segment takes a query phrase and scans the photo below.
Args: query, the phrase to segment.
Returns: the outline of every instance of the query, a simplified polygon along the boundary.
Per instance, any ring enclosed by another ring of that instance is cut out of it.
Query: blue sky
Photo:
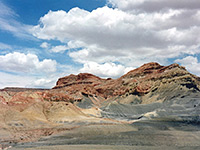
[[[191,0],[188,4],[188,0],[182,0],[181,2],[170,0],[87,0],[41,0],[0,0],[0,78],[0,88],[11,86],[28,87],[40,87],[49,88],[55,85],[56,80],[60,77],[72,74],[77,74],[81,72],[88,72],[103,77],[109,77],[116,78],[133,69],[145,63],[154,61],[164,65],[168,65],[172,63],[178,63],[184,66],[191,72],[200,76],[200,54],[200,36],[200,3],[196,0]]]

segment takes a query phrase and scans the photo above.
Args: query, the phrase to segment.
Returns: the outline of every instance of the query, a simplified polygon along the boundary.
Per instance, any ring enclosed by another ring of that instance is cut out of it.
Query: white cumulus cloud
[[[41,48],[45,48],[46,49],[50,47],[50,44],[46,42],[43,42],[40,46]]]
[[[57,46],[51,51],[60,52],[69,49],[68,55],[75,61],[81,63],[84,69],[88,66],[88,62],[94,62],[98,64],[102,64],[118,62],[125,67],[137,67],[137,66],[150,61],[157,61],[162,64],[168,62],[168,59],[178,57],[184,54],[189,55],[200,54],[200,18],[200,2],[195,0],[183,0],[179,2],[172,0],[109,0],[108,3],[113,5],[113,8],[106,6],[96,9],[90,12],[76,7],[67,12],[62,10],[56,11],[49,11],[47,14],[40,18],[40,24],[33,27],[31,31],[34,36],[40,39],[49,40],[58,40],[67,46]],[[95,71],[99,74],[98,70]]]
[[[140,10],[150,12],[160,11],[166,9],[199,9],[200,5],[199,1],[195,0],[189,0],[191,1],[185,0],[178,1],[172,0],[108,0],[108,3],[122,10],[127,11],[142,11]]]
[[[28,84],[32,82],[34,79],[34,78],[26,76],[16,75],[11,74],[2,72],[0,72],[0,89],[7,87],[24,87]]]
[[[184,66],[186,67],[186,69],[193,73],[194,73],[200,76],[200,69],[199,65],[200,67],[200,62],[199,62],[197,57],[189,56],[186,57],[182,59],[177,59],[175,62],[179,63]]]
[[[106,7],[99,8],[90,12],[77,8],[72,8],[69,12],[61,11],[49,11],[45,16],[40,18],[40,24],[34,27],[32,30],[33,35],[41,39],[67,41],[79,41],[86,48],[88,52],[94,59],[102,57],[109,56],[111,60],[113,56],[124,56],[129,57],[131,54],[134,58],[139,56],[148,57],[154,57],[156,55],[160,56],[162,55],[168,58],[168,55],[163,55],[166,50],[172,47],[176,49],[170,53],[170,57],[174,57],[182,53],[189,53],[188,50],[193,51],[192,47],[197,46],[198,48],[200,40],[199,36],[200,28],[200,23],[198,10],[178,9],[167,9],[161,12],[145,13],[146,12],[135,13],[131,13],[115,8],[115,9],[104,6]],[[178,48],[185,46],[184,50]]]
[[[86,72],[94,74],[101,77],[115,77],[113,78],[119,77],[123,74],[124,74],[133,69],[134,68],[129,67],[127,68],[121,65],[118,65],[114,63],[109,63],[99,64],[95,62],[87,62],[89,63],[85,63],[83,68],[79,70],[82,72]]]
[[[51,87],[55,86],[55,81],[53,79],[41,78],[42,79],[38,79],[32,82],[31,84],[29,83],[31,85],[27,85],[31,87],[42,88],[53,88]]]
[[[63,45],[60,45],[52,47],[50,51],[56,53],[63,52],[67,50],[68,49],[69,49],[67,46]]]
[[[28,54],[21,53],[17,52],[12,52],[14,53],[9,53],[5,55],[0,55],[0,61],[1,59],[0,68],[2,70],[11,72],[34,73],[40,73],[47,72],[45,73],[51,72],[55,72],[56,70],[56,66],[57,64],[55,60],[47,59],[43,59],[45,60],[40,61],[37,55],[28,53]]]

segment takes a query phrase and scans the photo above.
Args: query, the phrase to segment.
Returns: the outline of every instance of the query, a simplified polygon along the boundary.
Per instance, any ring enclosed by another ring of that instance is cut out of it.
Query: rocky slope
[[[151,103],[157,101],[163,101],[169,97],[171,91],[169,90],[186,92],[187,90],[199,91],[200,85],[200,78],[196,76],[191,74],[183,67],[177,64],[173,64],[169,66],[162,66],[157,63],[149,63],[129,72],[121,77],[117,79],[102,79],[91,74],[83,73],[76,75],[72,75],[64,77],[59,79],[56,86],[52,89],[61,89],[71,96],[75,99],[78,98],[81,100],[85,96],[94,97],[92,98],[98,97],[97,101],[101,104],[105,101],[109,101],[111,99],[115,99],[121,103],[125,103],[144,104]],[[171,96],[177,96],[176,94]]]
[[[93,124],[103,125],[116,124],[131,124],[137,121],[148,120],[166,120],[185,121],[195,123],[199,123],[200,105],[200,78],[188,72],[184,67],[174,64],[167,66],[162,66],[157,63],[149,63],[131,71],[117,79],[103,79],[91,74],[85,73],[81,73],[77,75],[71,75],[58,79],[56,86],[51,89],[35,89],[7,88],[0,90],[0,143],[13,145],[15,143],[33,141],[38,139],[43,136],[47,136],[58,132],[72,130],[81,126],[85,126]]]

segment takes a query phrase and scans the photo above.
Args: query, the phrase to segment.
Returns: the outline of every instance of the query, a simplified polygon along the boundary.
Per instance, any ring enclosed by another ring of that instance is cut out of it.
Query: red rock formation
[[[94,75],[87,73],[81,73],[77,75],[75,75],[71,74],[71,75],[61,78],[57,81],[56,86],[55,85],[54,89],[64,87],[75,85],[80,85],[84,84],[89,85],[95,85],[93,84],[97,85],[101,83],[101,82],[105,80],[103,79],[102,79]]]
[[[128,92],[131,92],[139,95],[143,95],[151,91],[154,85],[154,82],[158,80],[162,80],[163,78],[167,79],[171,79],[175,77],[177,78],[183,76],[188,75],[192,78],[199,80],[199,78],[187,72],[185,68],[177,64],[173,64],[168,66],[162,66],[157,63],[152,62],[152,63],[145,64],[142,66],[129,72],[121,77],[117,79],[102,79],[98,77],[91,74],[83,73],[76,75],[72,75],[64,77],[59,79],[56,86],[53,88],[56,89],[61,88],[67,92],[71,95],[77,95],[81,93],[86,95],[95,96],[99,96],[105,99],[110,98],[114,96],[119,96],[123,95]]]

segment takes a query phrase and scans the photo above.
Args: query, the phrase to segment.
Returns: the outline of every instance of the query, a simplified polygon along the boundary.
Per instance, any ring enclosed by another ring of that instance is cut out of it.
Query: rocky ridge
[[[84,95],[88,95],[92,97],[99,97],[105,101],[111,98],[116,97],[123,98],[129,95],[141,96],[145,96],[146,94],[154,92],[158,90],[160,95],[159,90],[165,90],[163,86],[173,86],[181,88],[189,89],[193,89],[199,91],[200,85],[200,78],[196,76],[191,74],[183,67],[177,64],[173,64],[168,66],[162,66],[157,63],[149,63],[129,72],[121,77],[117,79],[112,79],[110,78],[106,79],[102,79],[91,74],[86,73],[82,73],[77,75],[72,75],[64,77],[59,79],[56,85],[53,89],[60,89],[64,90],[70,95],[76,95],[77,97],[81,97]]]

